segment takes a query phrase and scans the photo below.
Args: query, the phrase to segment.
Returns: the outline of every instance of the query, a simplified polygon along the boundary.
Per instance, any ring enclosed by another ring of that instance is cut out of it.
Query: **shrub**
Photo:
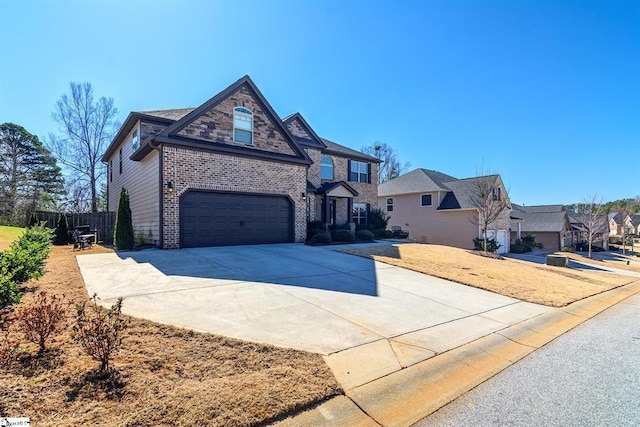
[[[487,252],[495,253],[499,248],[501,246],[495,239],[491,238],[487,239],[487,249],[486,247]],[[475,238],[473,239],[474,245],[474,249],[477,251],[484,251],[484,239],[479,238]]]
[[[369,230],[386,229],[390,216],[386,212],[378,208],[369,210],[367,217],[367,222]]]
[[[59,245],[67,245],[69,242],[69,237],[68,224],[66,214],[62,213],[59,216],[59,218],[55,232],[54,244]]]
[[[334,241],[347,242],[353,242],[355,238],[354,239],[354,234],[349,230],[341,229],[337,229],[332,232],[332,238]]]
[[[116,220],[114,234],[114,244],[118,250],[129,250],[133,249],[134,243],[134,232],[132,222],[131,212],[128,193],[124,187],[122,187],[120,195],[118,209],[116,215]]]
[[[539,247],[539,245],[535,240],[536,236],[533,234],[527,233],[522,236],[522,243],[529,248],[529,251],[526,252],[528,252]]]
[[[38,354],[42,354],[46,349],[46,342],[52,335],[60,332],[66,327],[66,317],[67,307],[64,296],[60,297],[55,295],[48,296],[46,292],[42,291],[36,295],[33,303],[17,308],[15,316],[15,325],[18,331],[20,331],[28,341],[38,345]]]
[[[118,352],[122,343],[122,331],[128,326],[128,322],[123,316],[121,312],[123,299],[120,297],[114,305],[107,309],[98,305],[97,301],[98,297],[95,293],[91,300],[90,308],[88,308],[86,303],[76,305],[76,312],[75,323],[73,329],[73,336],[75,341],[80,345],[84,352],[100,363],[99,371],[104,372],[108,371],[111,358]]]
[[[373,230],[374,236],[377,238],[393,238],[393,232],[389,230],[385,229],[375,229],[377,230]]]
[[[356,232],[356,237],[358,240],[365,241],[373,241],[374,237],[374,233],[368,230],[361,230]]]
[[[14,281],[10,275],[5,273],[4,271],[0,271],[0,309],[6,306],[16,303],[20,301],[22,295],[19,284]],[[0,270],[3,270],[3,266],[0,266]],[[0,256],[4,253],[0,252]],[[0,258],[0,262],[2,261]]]
[[[333,232],[333,231],[340,230],[345,230],[350,231],[351,229],[350,225],[349,223],[346,223],[342,224],[332,224],[329,226],[329,230]]]
[[[315,234],[309,239],[309,243],[312,244],[327,244],[331,242],[331,235],[329,232],[325,231],[320,231]]]
[[[531,252],[532,249],[528,246],[523,243],[521,239],[516,239],[515,243],[511,244],[510,252],[518,254],[529,252]]]
[[[1,367],[8,363],[10,359],[12,354],[15,352],[19,345],[18,341],[11,340],[10,335],[10,329],[5,329],[4,331],[0,331],[0,367]]]
[[[312,221],[307,224],[307,238],[308,240],[315,235],[321,232],[325,232],[325,226],[323,222],[321,221]]]
[[[50,243],[53,236],[52,230],[45,227],[36,226],[27,230],[17,241],[13,243],[8,251],[0,253],[0,274],[8,275],[15,283],[20,284],[25,282],[33,278],[41,277],[44,271],[45,261],[50,253]]]

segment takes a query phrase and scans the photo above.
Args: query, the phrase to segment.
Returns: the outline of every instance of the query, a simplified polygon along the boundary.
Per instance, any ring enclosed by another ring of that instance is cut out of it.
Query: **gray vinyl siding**
[[[124,139],[110,160],[109,166],[113,171],[109,170],[108,179],[113,178],[109,185],[109,210],[117,211],[121,187],[125,187],[129,194],[133,225],[135,232],[145,236],[151,233],[150,239],[145,239],[147,243],[157,244],[159,240],[159,223],[160,219],[159,198],[159,169],[160,156],[155,149],[141,161],[137,162],[129,159],[132,154],[132,148],[131,141],[134,130],[138,128],[138,123]],[[122,174],[119,168],[119,153],[122,147]]]

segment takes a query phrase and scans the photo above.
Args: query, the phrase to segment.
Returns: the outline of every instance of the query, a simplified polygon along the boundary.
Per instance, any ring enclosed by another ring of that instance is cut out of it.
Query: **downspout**
[[[152,136],[149,142],[150,147],[158,151],[159,155],[159,225],[158,238],[159,248],[162,249],[164,248],[164,240],[163,236],[164,220],[163,207],[164,203],[163,196],[164,186],[163,173],[163,154],[161,149],[158,144],[154,144],[156,138]]]

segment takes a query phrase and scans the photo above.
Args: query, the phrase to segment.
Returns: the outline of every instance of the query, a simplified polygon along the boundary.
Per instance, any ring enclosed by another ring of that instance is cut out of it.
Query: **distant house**
[[[601,247],[608,251],[609,247],[609,219],[607,215],[598,215],[594,227],[594,235],[592,245]],[[576,214],[569,215],[572,228],[577,234],[577,239],[576,243],[587,242],[588,240],[588,233],[589,229],[586,217]]]
[[[495,201],[504,202],[506,207],[499,217],[486,233],[488,237],[495,238],[501,244],[498,253],[508,252],[510,247],[509,234],[511,203],[501,178],[498,174],[479,177],[458,179],[438,171],[423,169],[416,169],[382,184],[378,188],[378,207],[390,216],[389,227],[398,226],[409,232],[409,238],[425,243],[432,243],[468,249],[473,249],[473,238],[483,237],[483,231],[478,224],[479,208],[473,201],[473,194],[478,192],[478,186],[482,180],[490,180],[492,191],[490,196]]]
[[[542,244],[543,248],[552,251],[557,251],[575,244],[575,237],[568,214],[562,205],[551,205],[523,206],[512,203],[511,241],[513,242],[524,234],[532,234],[536,236],[536,242]]]
[[[609,234],[613,236],[633,234],[636,230],[629,215],[625,215],[619,212],[613,212],[608,214]]]
[[[630,219],[632,224],[633,230],[632,234],[637,235],[635,236],[640,236],[640,214],[635,214],[630,216]]]

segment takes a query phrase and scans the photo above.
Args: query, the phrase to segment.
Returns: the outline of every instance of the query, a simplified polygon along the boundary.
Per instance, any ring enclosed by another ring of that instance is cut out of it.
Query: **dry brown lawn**
[[[567,256],[572,259],[577,261],[584,262],[591,265],[598,266],[608,267],[636,272],[640,272],[640,267],[636,263],[640,261],[635,255],[628,255],[614,254],[615,259],[610,259],[610,254],[606,258],[601,255],[601,253],[593,253],[591,259],[580,254],[564,252],[557,252],[554,254]],[[627,261],[631,262],[627,266]]]
[[[587,297],[637,280],[637,278],[577,269],[542,265],[511,259],[495,259],[479,256],[467,250],[437,245],[412,243],[362,248],[346,249],[343,252],[375,259],[375,260],[490,291],[522,300],[551,306],[560,307]]]
[[[31,418],[35,426],[77,425],[132,426],[174,426],[179,425],[244,426],[261,424],[317,403],[343,392],[320,355],[246,342],[163,325],[132,317],[121,351],[113,361],[118,374],[108,379],[96,379],[92,373],[98,364],[81,352],[79,347],[71,341],[69,329],[59,337],[44,356],[36,357],[35,347],[23,343],[17,356],[7,365],[0,368],[0,415]],[[65,295],[72,302],[86,301],[88,298],[71,247],[54,247],[47,265],[46,274],[39,280],[31,282],[21,304],[29,304],[36,290]],[[110,249],[97,246],[85,253],[105,252]]]

